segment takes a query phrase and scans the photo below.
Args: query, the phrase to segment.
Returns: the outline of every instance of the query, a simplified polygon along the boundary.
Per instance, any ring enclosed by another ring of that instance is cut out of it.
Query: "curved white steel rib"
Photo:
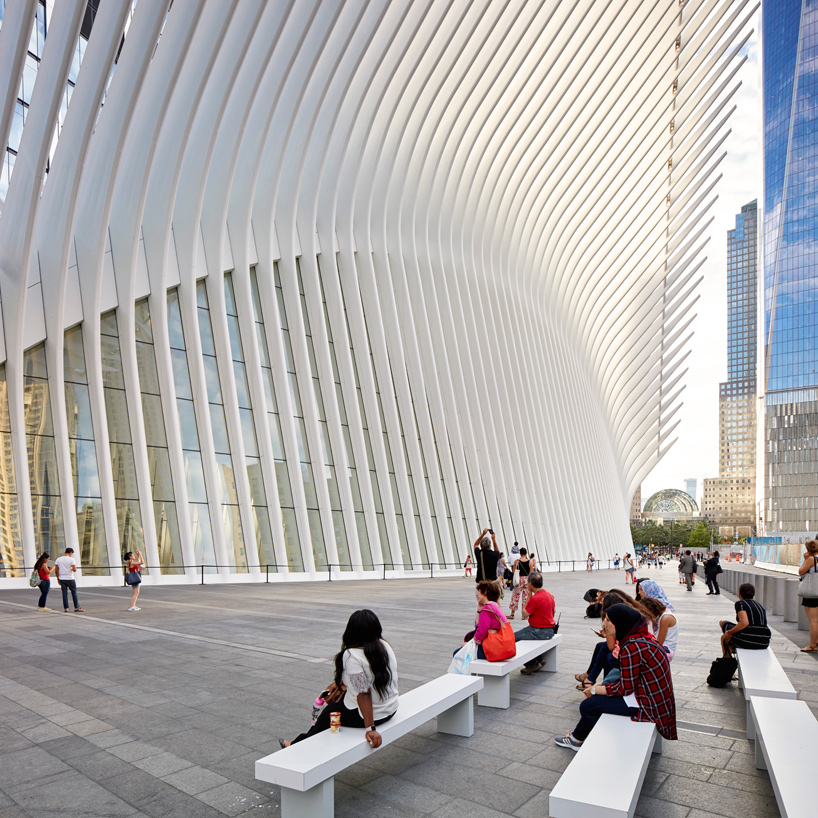
[[[45,340],[61,507],[75,510],[76,459],[65,420],[63,332],[81,321],[107,558],[117,578],[124,542],[111,463],[99,316],[115,307],[142,531],[155,577],[197,576],[186,431],[176,410],[180,355],[171,352],[167,291],[178,298],[217,576],[223,579],[258,578],[269,566],[281,578],[323,573],[327,563],[350,576],[461,563],[477,530],[492,524],[507,551],[515,539],[546,561],[581,559],[590,544],[600,557],[623,547],[632,492],[673,442],[698,281],[749,20],[751,0],[660,0],[589,4],[578,0],[289,0],[193,0],[185,4],[140,3],[129,22],[129,1],[101,6],[43,190],[43,175],[83,4],[57,3],[9,191],[0,214],[0,292],[8,407],[12,458],[2,472],[16,471],[23,553],[2,552],[9,577],[31,565],[43,545],[29,490],[23,352]],[[171,487],[159,490],[143,415],[144,362],[137,355],[134,302],[147,296]],[[0,134],[7,134],[35,3],[28,1],[6,15],[0,35],[0,63],[6,69]],[[196,282],[204,278],[216,363],[205,363],[202,308]],[[83,528],[71,517],[64,526],[65,542],[90,555]],[[179,534],[168,536],[162,502],[174,502]],[[159,537],[177,536],[175,564],[156,544]],[[226,434],[213,426],[214,387],[222,404]],[[229,445],[229,461],[216,453],[216,441]],[[234,298],[238,323],[226,312]]]

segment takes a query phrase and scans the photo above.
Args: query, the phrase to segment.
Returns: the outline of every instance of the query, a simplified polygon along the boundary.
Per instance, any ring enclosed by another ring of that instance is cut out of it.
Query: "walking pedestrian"
[[[626,578],[626,585],[630,579],[631,584],[632,583],[636,582],[635,571],[635,567],[630,553],[629,552],[624,555],[623,561]]]
[[[141,571],[144,567],[144,559],[140,551],[137,551],[135,555],[134,552],[126,552],[125,557],[126,567],[125,582],[132,587],[133,591],[129,611],[139,611],[142,609],[136,605],[140,590],[141,578]]]
[[[526,548],[521,548],[519,557],[515,562],[513,566],[513,570],[519,579],[515,585],[512,595],[510,606],[510,614],[509,619],[514,619],[516,611],[520,604],[521,596],[523,611],[522,617],[525,621],[529,616],[525,611],[529,595],[528,576],[532,571],[536,571],[536,561],[533,557],[529,559]]]
[[[618,552],[616,552],[614,558],[613,564],[615,570],[619,570],[620,568],[620,558]]]
[[[68,595],[70,590],[75,612],[84,612],[84,609],[79,606],[76,582],[73,575],[76,571],[76,562],[73,556],[74,551],[72,547],[67,547],[63,555],[55,561],[55,565],[58,581],[61,588],[64,609],[65,613],[69,612]]]
[[[681,574],[683,574],[687,587],[687,592],[692,592],[692,587],[693,583],[692,578],[695,568],[695,561],[689,549],[681,556],[679,569]]]
[[[589,551],[587,559],[587,565],[586,570],[589,572],[593,571],[595,561],[593,555]]]
[[[473,563],[471,555],[467,555],[464,565],[464,571],[465,569],[464,577],[470,577],[472,572],[472,567]]]
[[[707,595],[720,595],[720,590],[717,579],[718,575],[723,571],[719,563],[719,551],[714,551],[712,556],[704,563],[705,578],[708,589]]]
[[[34,566],[34,570],[37,571],[40,581],[38,586],[40,593],[37,610],[39,611],[50,610],[46,605],[47,598],[50,588],[50,575],[55,571],[55,566],[48,568],[48,561],[51,555],[45,551],[38,559]]]

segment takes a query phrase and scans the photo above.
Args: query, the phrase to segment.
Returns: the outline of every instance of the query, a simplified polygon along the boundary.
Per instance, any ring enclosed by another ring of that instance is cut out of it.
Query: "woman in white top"
[[[398,708],[398,677],[396,657],[389,643],[382,639],[382,626],[374,612],[364,609],[355,612],[351,615],[342,639],[341,649],[335,658],[335,679],[327,688],[328,694],[324,698],[328,703],[308,732],[300,734],[292,741],[278,740],[283,748],[330,728],[330,713],[340,712],[341,726],[366,728],[365,738],[373,749],[379,747],[383,739],[375,728],[393,717]]]
[[[675,615],[658,599],[650,597],[644,597],[640,601],[644,608],[648,610],[652,616],[651,629],[656,639],[664,648],[670,661],[672,660],[678,647],[678,624]]]
[[[805,608],[805,612],[809,622],[810,643],[801,652],[818,652],[818,598],[803,597],[800,604]],[[810,573],[818,573],[818,541],[810,540],[805,543],[805,549],[803,564],[798,568],[800,577]]]

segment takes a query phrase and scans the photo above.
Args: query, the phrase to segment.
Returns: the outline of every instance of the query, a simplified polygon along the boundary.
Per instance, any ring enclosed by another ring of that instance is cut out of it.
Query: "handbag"
[[[798,596],[802,598],[809,599],[818,598],[818,558],[813,557],[814,563],[812,573],[803,574],[800,578],[800,584],[798,590]]]
[[[557,635],[560,625],[561,613],[560,613],[557,620],[554,625],[553,628],[553,635]]]
[[[494,610],[490,608],[490,612],[499,620],[500,628],[494,633],[490,632],[482,643],[483,650],[488,661],[501,661],[512,658],[516,655],[516,645],[514,632],[509,622],[503,622]]]
[[[720,564],[717,564],[716,567],[715,574],[717,575],[723,573],[723,570]]]
[[[41,579],[37,570],[35,568],[31,573],[29,581],[29,585],[34,588],[38,587],[41,583]]]
[[[132,571],[125,574],[125,582],[127,585],[134,586],[141,584],[141,574],[137,571]]]
[[[706,681],[709,686],[718,687],[724,687],[731,682],[738,666],[737,660],[732,657],[719,657],[711,663],[710,672]]]

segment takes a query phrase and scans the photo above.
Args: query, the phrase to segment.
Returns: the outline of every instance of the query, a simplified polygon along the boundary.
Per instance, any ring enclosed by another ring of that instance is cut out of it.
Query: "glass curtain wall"
[[[101,499],[100,486],[81,327],[77,327],[66,331],[64,338],[64,388],[74,495],[76,507],[79,550],[84,574],[110,575]]]
[[[310,535],[316,571],[327,571],[327,558],[320,518],[312,468],[293,354],[281,281],[279,273],[278,263],[274,261],[274,271],[276,292],[279,309],[279,318],[286,361],[287,375],[292,403],[301,472],[310,531]],[[304,314],[305,330],[309,332],[308,318]]]
[[[275,392],[256,273],[254,266],[250,272],[251,288],[255,323],[262,373],[262,379],[265,391],[268,425],[271,438],[285,547],[289,571],[303,572],[304,568],[297,528],[291,484],[288,472],[283,439]]]
[[[135,332],[138,374],[140,387],[157,541],[161,570],[162,574],[179,574],[184,572],[184,563],[179,535],[178,520],[169,459],[168,448],[152,332],[149,306],[147,298],[135,302]]]
[[[33,522],[37,555],[47,550],[54,558],[65,550],[65,540],[59,480],[57,471],[56,456],[44,344],[39,344],[24,353],[25,420]]]
[[[250,490],[256,542],[259,565],[275,568],[276,562],[271,528],[251,400],[241,337],[241,333],[232,282],[232,274],[226,273],[224,277],[224,287],[227,318],[241,427],[245,453],[245,462]]]
[[[205,483],[198,430],[196,419],[177,289],[173,288],[167,294],[169,340],[176,397],[176,403],[180,426],[187,492],[195,563],[209,566],[204,570],[208,573],[216,572],[216,559],[208,507],[208,498]]]
[[[341,570],[351,570],[352,568],[334,462],[330,442],[321,387],[318,372],[314,346],[299,261],[296,258],[296,266],[300,298],[313,387],[318,415],[318,423],[321,437],[324,479],[326,479],[338,555],[341,565]],[[327,336],[331,338],[328,322],[325,321]],[[338,370],[333,357],[332,364],[334,370]]]
[[[117,321],[115,310],[101,316],[101,358],[113,480],[121,554],[139,550],[144,553],[144,540],[134,462],[133,451],[123,374]],[[150,566],[145,570],[150,573]]]
[[[323,282],[323,273],[317,259],[324,317],[326,329],[337,403],[339,411],[342,433],[344,437],[348,467],[347,471],[353,503],[362,567],[367,570],[373,569],[373,562],[358,478],[358,472],[352,446],[346,409],[337,362],[334,339],[331,330]],[[356,388],[359,388],[357,369],[353,355],[351,355]],[[341,516],[340,512],[333,511],[333,517]],[[344,304],[344,315],[348,330],[348,323]],[[326,434],[326,429],[322,428],[322,433]],[[337,266],[334,274],[338,276]],[[331,475],[334,480],[335,469]],[[339,522],[335,522],[336,530]],[[328,472],[328,486],[330,476]],[[342,303],[343,294],[341,290]],[[350,342],[350,352],[352,347]]]
[[[17,490],[12,445],[7,386],[4,363],[0,368],[0,577],[15,577],[24,576],[25,572],[18,508]]]
[[[248,565],[239,510],[239,504],[233,469],[233,464],[227,429],[205,282],[201,279],[197,284],[198,323],[202,349],[211,424],[218,473],[224,537],[230,570],[241,573],[247,573]]]

